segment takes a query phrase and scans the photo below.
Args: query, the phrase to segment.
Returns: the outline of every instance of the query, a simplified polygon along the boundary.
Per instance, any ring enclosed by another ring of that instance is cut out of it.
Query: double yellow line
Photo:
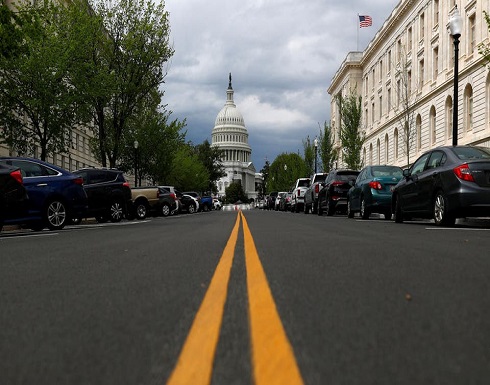
[[[240,211],[229,239],[214,274],[209,287],[194,320],[175,367],[166,385],[206,385],[210,384],[215,353],[219,338],[231,269],[240,225],[240,218],[243,222],[243,229],[247,278],[247,286],[249,302],[249,317],[251,338],[253,373],[255,385],[301,385],[303,381],[291,346],[283,327],[250,231],[244,214]]]

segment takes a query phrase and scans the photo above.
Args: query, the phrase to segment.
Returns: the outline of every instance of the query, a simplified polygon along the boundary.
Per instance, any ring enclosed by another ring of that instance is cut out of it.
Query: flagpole
[[[357,20],[356,24],[357,36],[356,42],[357,42],[356,50],[358,53],[359,49],[359,28],[360,30],[359,25],[359,14],[357,14]]]

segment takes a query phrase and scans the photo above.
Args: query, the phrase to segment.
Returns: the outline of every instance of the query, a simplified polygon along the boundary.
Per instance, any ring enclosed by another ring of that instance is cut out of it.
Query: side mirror
[[[403,176],[405,177],[409,177],[410,175],[410,170],[408,169],[404,169],[403,172]]]

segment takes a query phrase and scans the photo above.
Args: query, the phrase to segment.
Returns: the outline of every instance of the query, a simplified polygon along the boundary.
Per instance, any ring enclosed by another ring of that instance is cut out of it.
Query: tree
[[[416,131],[414,123],[415,110],[413,106],[416,104],[418,92],[412,92],[418,88],[416,87],[412,91],[412,80],[410,66],[412,65],[407,60],[407,55],[402,53],[400,61],[396,66],[396,71],[395,75],[396,83],[396,91],[397,99],[395,106],[396,116],[401,128],[402,148],[407,160],[407,165],[410,165],[410,152],[416,139]],[[391,105],[391,100],[387,102]]]
[[[337,151],[334,147],[334,139],[332,136],[332,130],[330,126],[325,120],[323,130],[320,127],[319,138],[319,150],[321,163],[323,172],[327,173],[333,168],[335,163],[337,160]]]
[[[239,201],[244,202],[248,202],[248,198],[244,192],[241,183],[237,182],[232,182],[225,190],[226,202],[231,203],[235,203]]]
[[[356,170],[362,168],[363,162],[361,155],[361,151],[365,140],[365,134],[361,131],[362,101],[362,97],[357,95],[355,88],[346,96],[339,94],[336,97],[336,101],[340,111],[341,123],[341,129],[340,136],[342,147],[342,160],[346,163],[347,167]]]
[[[3,43],[0,59],[0,130],[0,138],[9,146],[22,154],[35,154],[40,147],[40,158],[46,161],[47,155],[68,152],[72,129],[79,121],[79,99],[70,83],[70,74],[74,64],[77,47],[70,30],[70,19],[65,7],[47,1],[39,3],[19,5],[17,14],[8,21],[8,13],[2,8],[2,38],[6,33],[15,32],[8,41]]]
[[[207,170],[209,174],[209,183],[206,191],[210,191],[213,193],[217,193],[217,189],[216,182],[222,177],[226,175],[222,161],[223,151],[216,146],[211,146],[207,138],[202,144],[195,146],[195,150],[198,157],[201,162]]]
[[[270,177],[269,181],[270,185],[270,191],[290,191],[294,183],[299,178],[307,176],[307,168],[303,158],[299,155],[295,153],[283,153],[278,155],[270,166]]]
[[[306,168],[306,175],[312,175],[314,172],[315,152],[314,143],[311,143],[309,136],[307,136],[307,138],[302,141],[303,145],[304,153],[304,160]]]
[[[188,190],[203,191],[209,186],[209,174],[204,165],[200,162],[191,145],[185,144],[180,147],[175,154],[170,172],[166,179],[167,183],[175,186],[179,189],[184,191]]]
[[[490,65],[490,44],[483,44],[483,43],[478,46],[478,50],[480,54],[484,57],[486,65]],[[490,33],[490,16],[488,12],[484,11],[483,12],[484,18],[487,25],[487,28]]]
[[[270,164],[266,157],[266,160],[264,166],[260,171],[262,175],[263,179],[263,183],[261,186],[262,192],[261,190],[261,195],[265,195],[265,194],[270,192],[269,187],[269,182]]]
[[[150,93],[155,92],[164,82],[165,74],[163,70],[165,63],[170,59],[174,52],[169,43],[169,28],[168,13],[164,10],[164,2],[156,4],[151,0],[121,0],[117,2],[102,0],[95,0],[93,7],[98,18],[82,18],[81,27],[77,30],[80,40],[84,40],[85,48],[78,51],[77,60],[80,64],[73,78],[73,86],[84,96],[95,124],[93,128],[98,146],[93,150],[103,166],[114,167],[119,160],[132,116]],[[161,99],[162,92],[158,91]]]

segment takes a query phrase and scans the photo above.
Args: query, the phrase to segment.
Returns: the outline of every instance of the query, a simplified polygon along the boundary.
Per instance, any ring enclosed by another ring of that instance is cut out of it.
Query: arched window
[[[394,155],[395,161],[398,160],[399,152],[398,134],[398,130],[399,129],[395,128],[394,135]]]
[[[419,113],[416,118],[416,143],[417,149],[419,152],[422,147],[422,121],[421,116]]]
[[[429,127],[431,138],[431,142],[433,145],[436,141],[436,111],[434,106],[431,106],[431,108],[429,114]]]
[[[367,160],[366,155],[366,147],[364,147],[363,150],[363,156],[362,160],[363,164],[365,164]]]
[[[490,118],[490,71],[488,75],[487,74],[486,87],[486,123],[487,121],[486,128],[490,127],[489,126]]]
[[[385,163],[388,164],[389,164],[389,138],[387,133],[385,136]]]
[[[378,138],[376,147],[376,158],[377,156],[376,162],[377,164],[381,164],[380,153],[380,141]]]
[[[452,130],[453,124],[452,126],[453,114],[453,101],[451,96],[446,97],[445,108],[445,119],[446,137],[448,141],[452,139]]]
[[[473,125],[473,93],[472,88],[470,84],[469,84],[465,87],[464,96],[464,131],[465,133],[471,130]]]
[[[371,142],[369,150],[369,164],[372,165],[373,163],[373,147]]]

